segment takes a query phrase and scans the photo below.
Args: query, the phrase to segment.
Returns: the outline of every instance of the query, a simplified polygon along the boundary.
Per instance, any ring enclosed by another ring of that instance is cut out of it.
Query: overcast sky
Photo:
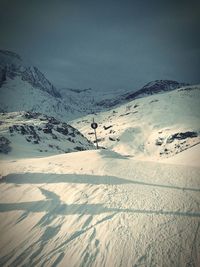
[[[54,0],[0,0],[0,48],[14,51],[29,59],[58,87],[107,89],[112,88],[137,89],[150,81],[157,79],[171,79],[183,82],[200,83],[200,0],[194,0],[160,0],[156,1],[146,0],[119,1],[115,0]]]

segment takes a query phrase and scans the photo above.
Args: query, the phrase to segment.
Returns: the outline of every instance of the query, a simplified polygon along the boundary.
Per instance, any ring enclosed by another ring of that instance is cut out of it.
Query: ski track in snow
[[[62,155],[37,159],[6,160],[1,162],[1,172],[3,176],[0,186],[0,234],[1,238],[0,247],[0,266],[7,266],[136,266],[200,266],[200,169],[190,167],[157,163],[139,162],[121,157],[107,151],[87,151],[74,153],[70,155]]]

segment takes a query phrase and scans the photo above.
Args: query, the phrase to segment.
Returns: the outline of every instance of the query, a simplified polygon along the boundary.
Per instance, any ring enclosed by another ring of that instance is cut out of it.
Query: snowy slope
[[[181,87],[185,84],[174,81],[168,80],[157,80],[147,84],[142,88],[138,90],[130,91],[126,90],[123,88],[118,88],[107,90],[108,91],[102,90],[95,90],[90,88],[86,89],[73,89],[65,88],[58,90],[65,102],[71,101],[69,102],[74,108],[79,110],[80,114],[84,115],[89,114],[93,114],[102,111],[108,110],[121,105],[125,103],[129,102],[134,99],[156,94],[174,90]]]
[[[168,158],[166,158],[160,161],[169,164],[183,165],[196,167],[200,167],[200,144],[197,144],[189,149],[185,150],[181,153],[179,153],[172,157]]]
[[[16,77],[20,77],[22,80],[27,82],[33,86],[31,87],[35,87],[41,90],[46,92],[51,95],[55,97],[60,97],[60,95],[56,88],[53,86],[39,70],[39,69],[34,66],[31,66],[26,62],[17,54],[13,52],[4,50],[0,50],[0,85],[8,79],[8,78],[13,79]]]
[[[135,99],[148,96],[150,95],[154,95],[159,93],[163,93],[174,90],[187,85],[187,84],[176,82],[178,81],[166,80],[155,80],[157,81],[152,81],[147,84],[140,89],[139,90],[135,90],[132,92],[128,92],[124,93],[124,92],[115,96],[114,94],[111,98],[105,99],[100,100],[102,101],[97,101],[96,105],[100,108],[101,108],[101,110],[106,108],[109,109],[113,108],[113,107],[121,105]]]
[[[0,266],[57,266],[72,267],[85,266],[106,267],[159,266],[182,267],[190,266],[199,267],[200,260],[200,168],[138,161],[125,158],[115,153],[104,150],[72,153],[37,159],[5,160],[1,162],[1,173],[3,177],[0,187]]]
[[[156,160],[162,157],[170,157],[200,142],[200,85],[195,86],[187,86],[166,93],[149,96],[131,101],[130,102],[112,110],[91,115],[80,118],[71,122],[73,126],[78,128],[82,133],[93,141],[95,140],[93,131],[90,127],[93,117],[99,125],[97,129],[97,133],[99,145],[103,147],[109,148],[124,155],[134,156],[138,158]]]
[[[1,107],[0,111],[3,112],[27,111],[38,112],[53,116],[61,120],[77,117],[75,116],[79,113],[70,106],[65,104],[65,103],[62,99],[54,97],[46,92],[34,87],[27,82],[26,81],[22,81],[20,77],[17,77],[13,79],[9,79],[4,83],[0,89],[0,107]]]
[[[36,67],[29,64],[17,54],[10,51],[0,50],[0,111],[3,112],[28,111],[29,110],[53,116],[61,120],[71,119],[79,117],[90,113],[94,113],[106,108],[97,104],[100,101],[109,100],[121,95],[121,94],[126,91],[121,89],[105,91],[88,89],[63,89],[57,90]]]
[[[0,111],[3,112],[26,111],[40,112],[41,113],[53,116],[59,119],[64,120],[71,118],[77,117],[78,112],[75,107],[70,105],[70,101],[63,101],[60,94],[57,90],[45,77],[37,68],[29,65],[21,59],[19,55],[9,51],[4,51],[0,50]]]
[[[14,112],[12,113],[0,114],[0,157],[5,158],[6,154],[9,158],[32,157],[40,157],[46,155],[53,155],[61,153],[67,153],[75,151],[85,150],[94,148],[94,145],[90,142],[77,130],[66,123],[58,121],[54,117],[50,117],[39,113],[27,112]]]
[[[86,89],[56,89],[41,72],[38,68],[32,66],[26,62],[17,54],[10,51],[0,50],[0,111],[4,112],[23,111],[32,110],[30,111],[39,112],[53,116],[61,120],[72,119],[88,114],[92,114],[97,112],[104,111],[128,102],[134,99],[173,90],[182,86],[183,84],[175,81],[165,80],[158,80],[147,84],[142,89],[129,92],[123,88],[114,89],[105,91],[99,90],[95,90],[90,88]]]
[[[106,91],[104,90],[96,90],[91,88],[85,89],[74,89],[64,88],[59,90],[59,94],[60,93],[62,98],[66,103],[69,102],[73,106],[75,110],[79,110],[80,114],[80,115],[84,115],[98,112],[107,109],[108,107],[104,105],[101,105],[102,102],[113,102],[113,105],[116,98],[120,98],[123,93],[127,91],[128,94],[127,90],[120,88],[122,89],[111,89]]]

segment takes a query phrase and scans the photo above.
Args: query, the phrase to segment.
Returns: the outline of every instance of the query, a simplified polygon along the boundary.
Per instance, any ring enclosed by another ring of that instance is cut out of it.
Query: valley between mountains
[[[16,53],[0,50],[0,101],[1,105],[0,126],[0,266],[52,266],[83,267],[87,266],[110,267],[128,267],[193,266],[198,267],[200,263],[200,95],[200,85],[191,85],[165,80],[151,82],[140,89],[130,92],[122,90],[103,92],[95,92],[92,88],[80,89],[56,89],[37,68],[27,64]],[[96,149],[95,135],[90,125],[93,120],[98,123],[97,134],[99,149]]]

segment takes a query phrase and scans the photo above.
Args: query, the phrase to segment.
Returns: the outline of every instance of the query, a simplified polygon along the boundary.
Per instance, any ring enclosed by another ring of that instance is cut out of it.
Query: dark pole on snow
[[[96,129],[98,126],[98,124],[94,121],[94,117],[93,119],[93,122],[91,124],[91,128],[94,129],[95,138],[96,140],[96,144],[97,150],[99,147],[98,148],[98,143],[97,136]]]

